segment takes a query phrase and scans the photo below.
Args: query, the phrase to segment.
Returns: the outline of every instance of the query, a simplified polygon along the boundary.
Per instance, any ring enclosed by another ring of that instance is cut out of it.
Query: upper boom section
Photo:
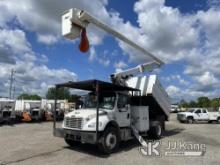
[[[89,23],[91,23],[102,29],[107,32],[111,34],[115,37],[123,41],[132,47],[140,51],[146,55],[147,56],[152,58],[152,60],[156,62],[158,66],[162,65],[163,63],[162,61],[150,53],[142,47],[137,44],[126,37],[125,36],[106,24],[101,21],[90,14],[88,12],[74,8],[73,10],[73,8],[64,12],[62,16],[62,35],[67,38],[73,40],[80,37],[82,30],[83,29],[87,27]]]

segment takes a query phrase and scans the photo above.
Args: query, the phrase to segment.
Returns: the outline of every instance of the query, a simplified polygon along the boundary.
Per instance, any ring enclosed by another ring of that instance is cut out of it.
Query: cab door
[[[195,114],[194,117],[195,120],[202,120],[202,116],[201,109],[199,109],[195,111],[194,114]]]
[[[124,94],[118,94],[117,97],[118,98],[117,101],[116,116],[117,123],[119,124],[119,127],[125,127],[130,126],[130,109],[129,100],[129,96]]]
[[[209,120],[209,115],[206,109],[202,109],[202,120],[206,120],[204,121]]]

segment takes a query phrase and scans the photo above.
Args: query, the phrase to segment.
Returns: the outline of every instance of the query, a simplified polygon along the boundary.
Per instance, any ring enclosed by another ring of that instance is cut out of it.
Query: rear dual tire
[[[148,132],[148,136],[153,139],[160,139],[164,131],[165,125],[163,128],[163,124],[162,124],[158,122],[156,123],[152,126],[151,127]]]

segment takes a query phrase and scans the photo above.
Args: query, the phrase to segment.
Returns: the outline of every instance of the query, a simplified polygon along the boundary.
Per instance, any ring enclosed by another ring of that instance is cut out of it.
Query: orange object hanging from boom
[[[89,49],[89,41],[86,34],[86,28],[82,28],[81,35],[81,42],[80,40],[79,48],[81,52],[87,52]]]

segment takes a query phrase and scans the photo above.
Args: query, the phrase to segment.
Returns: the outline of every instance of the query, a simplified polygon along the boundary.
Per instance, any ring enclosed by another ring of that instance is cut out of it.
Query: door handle
[[[127,117],[128,120],[130,118],[130,114],[128,112]]]

